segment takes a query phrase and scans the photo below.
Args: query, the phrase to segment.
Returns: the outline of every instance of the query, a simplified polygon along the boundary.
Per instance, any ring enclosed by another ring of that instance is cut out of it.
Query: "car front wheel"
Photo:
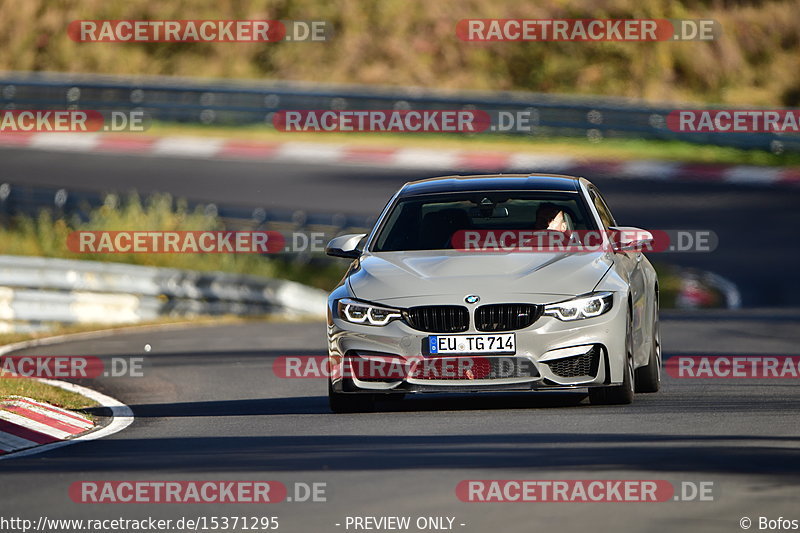
[[[630,314],[626,328],[626,363],[622,383],[618,386],[589,388],[589,395],[590,403],[594,405],[620,405],[632,403],[634,395],[635,385],[633,355],[632,326],[632,322]]]
[[[330,381],[328,381],[328,397],[330,410],[334,413],[347,413],[370,412],[375,410],[375,399],[373,394],[346,394],[333,391]]]
[[[653,325],[652,342],[651,350],[648,365],[637,369],[635,374],[636,392],[645,393],[652,393],[656,392],[660,389],[661,373],[661,361],[662,363],[658,311],[656,307]]]

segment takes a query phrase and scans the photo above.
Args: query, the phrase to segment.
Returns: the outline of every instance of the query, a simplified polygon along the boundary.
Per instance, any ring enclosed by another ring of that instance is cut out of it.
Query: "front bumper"
[[[402,321],[394,321],[385,326],[369,326],[353,324],[334,316],[329,319],[328,334],[332,391],[344,393],[472,392],[568,389],[617,385],[622,382],[625,360],[626,307],[616,301],[611,310],[598,317],[568,322],[561,321],[553,317],[543,316],[527,328],[510,332],[516,334],[516,353],[512,355],[432,356],[425,353],[430,333],[415,330]],[[487,334],[470,329],[462,334]]]

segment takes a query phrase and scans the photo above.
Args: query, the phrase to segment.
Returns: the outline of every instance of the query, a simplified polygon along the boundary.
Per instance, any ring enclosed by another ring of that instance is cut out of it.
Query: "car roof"
[[[398,196],[402,197],[441,193],[500,190],[505,191],[513,190],[575,192],[580,192],[580,182],[584,178],[554,174],[496,174],[492,175],[478,175],[466,176],[458,175],[439,177],[409,182],[399,192]]]

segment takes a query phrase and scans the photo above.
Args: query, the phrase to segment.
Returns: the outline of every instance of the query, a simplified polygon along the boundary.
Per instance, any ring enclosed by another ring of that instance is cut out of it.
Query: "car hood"
[[[356,298],[373,301],[385,301],[404,298],[430,297],[431,302],[453,303],[453,296],[460,300],[468,294],[479,294],[484,302],[508,300],[504,296],[523,294],[574,296],[592,291],[613,263],[613,255],[607,252],[563,253],[493,253],[471,254],[449,251],[387,252],[362,256],[359,267],[349,278],[350,289]]]

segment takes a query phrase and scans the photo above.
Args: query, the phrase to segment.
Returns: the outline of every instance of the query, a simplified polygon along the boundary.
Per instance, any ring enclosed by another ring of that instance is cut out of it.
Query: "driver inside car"
[[[565,211],[555,204],[551,203],[544,203],[537,209],[536,220],[534,229],[538,231],[549,230],[562,232],[566,232],[570,230],[572,225],[569,215]]]

